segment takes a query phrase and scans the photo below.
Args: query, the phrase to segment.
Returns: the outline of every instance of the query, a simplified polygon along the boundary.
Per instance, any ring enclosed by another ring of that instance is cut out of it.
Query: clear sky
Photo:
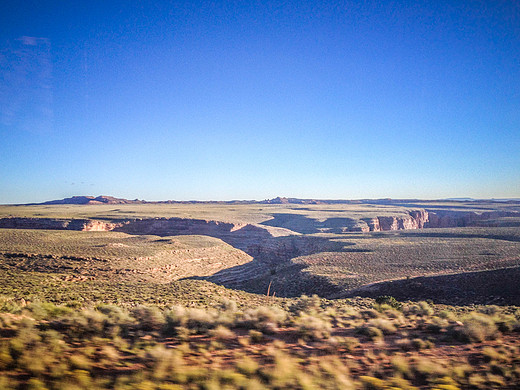
[[[200,200],[263,199],[278,196],[313,198],[365,198],[520,197],[520,4],[517,0],[503,1],[203,1],[0,1],[0,203],[36,202],[76,195],[104,195],[151,200]]]

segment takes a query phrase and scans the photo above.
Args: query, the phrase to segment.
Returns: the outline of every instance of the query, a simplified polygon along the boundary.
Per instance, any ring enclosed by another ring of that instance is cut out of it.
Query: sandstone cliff
[[[0,228],[25,229],[72,230],[87,231],[118,231],[133,234],[170,235],[205,235],[233,240],[237,242],[241,240],[261,240],[273,237],[291,235],[298,231],[297,227],[287,224],[288,229],[265,224],[243,224],[209,220],[186,218],[159,218],[131,219],[111,222],[89,219],[26,218],[22,217],[0,218]],[[414,209],[405,214],[379,216],[371,218],[363,218],[357,221],[349,218],[336,218],[325,223],[306,218],[295,218],[293,224],[303,223],[315,224],[311,227],[334,233],[351,232],[372,232],[413,229],[479,226],[500,226],[499,218],[520,217],[520,212],[493,211],[480,213],[465,211],[430,211],[423,209]],[[314,231],[309,227],[309,233]]]

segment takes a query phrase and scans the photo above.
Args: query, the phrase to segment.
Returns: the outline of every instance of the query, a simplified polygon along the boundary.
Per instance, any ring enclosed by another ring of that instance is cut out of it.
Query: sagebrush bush
[[[329,338],[332,327],[329,321],[325,319],[314,316],[304,314],[299,316],[296,320],[296,324],[298,333],[303,337],[307,339],[318,340]]]
[[[156,306],[139,305],[131,310],[131,315],[135,318],[136,322],[136,327],[141,330],[148,331],[158,331],[162,329],[165,322],[163,314]]]
[[[412,315],[424,317],[425,316],[429,316],[433,314],[434,312],[433,308],[426,302],[425,301],[421,301],[416,304],[410,304],[403,306],[402,310],[405,315]]]
[[[321,300],[318,295],[315,294],[310,297],[306,295],[302,295],[298,300],[289,306],[289,311],[293,314],[297,315],[301,313],[312,314],[316,314],[320,310],[321,306]]]
[[[258,329],[264,332],[269,333],[275,332],[278,327],[284,323],[287,317],[287,313],[283,310],[277,307],[269,307],[261,306],[254,309],[249,309],[245,311],[242,317],[238,322],[238,325],[251,329]]]
[[[217,327],[209,331],[209,335],[220,341],[228,340],[232,340],[236,338],[236,333],[231,330],[223,325],[218,325]]]
[[[367,336],[372,340],[374,341],[383,339],[383,334],[382,330],[374,326],[364,325],[363,325],[359,327],[355,330],[360,334],[362,334]]]
[[[393,322],[389,320],[380,318],[375,318],[377,319],[372,319],[368,321],[367,325],[370,327],[374,327],[379,329],[386,335],[395,333],[397,329]]]
[[[495,339],[497,336],[498,329],[492,317],[490,317],[484,314],[472,313],[462,319],[463,325],[458,332],[459,338],[467,342],[481,342],[490,339]]]
[[[376,305],[376,309],[379,309],[379,311],[386,306],[395,309],[400,310],[402,307],[402,303],[396,300],[394,297],[390,296],[378,296],[375,301]]]

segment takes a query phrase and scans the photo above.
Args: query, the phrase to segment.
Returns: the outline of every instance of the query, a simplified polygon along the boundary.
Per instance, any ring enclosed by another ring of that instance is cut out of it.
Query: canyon
[[[497,246],[493,243],[489,250],[480,250],[493,242],[496,235],[504,243],[515,242],[512,254],[516,253],[517,237],[509,238],[520,226],[520,203],[429,201],[372,201],[344,203],[283,199],[276,199],[268,203],[192,203],[184,204],[162,203],[123,203],[114,199],[98,205],[96,198],[72,199],[70,204],[0,206],[0,228],[17,232],[25,230],[48,232],[103,232],[153,242],[161,242],[185,237],[191,243],[181,251],[162,251],[160,256],[140,257],[121,252],[125,264],[114,277],[145,278],[162,283],[183,279],[202,279],[231,288],[264,294],[268,285],[280,296],[298,296],[303,293],[335,296],[373,281],[402,277],[402,273],[413,276],[436,274],[440,264],[444,272],[457,272],[461,270],[485,270],[518,265],[518,259],[507,252],[495,254]],[[453,250],[472,261],[456,267],[450,267]],[[48,262],[45,257],[49,254],[43,250],[32,252],[41,264]],[[508,229],[506,236],[501,230],[488,236],[485,229]],[[97,273],[111,275],[113,271],[100,272],[106,266],[102,264],[96,267]],[[87,236],[96,249],[96,234]],[[375,271],[368,272],[361,264],[371,264]],[[208,247],[198,247],[208,239],[212,240]],[[75,256],[76,250],[72,246],[67,256]],[[427,268],[421,268],[421,261],[430,262]],[[96,256],[105,261],[114,261],[102,256]],[[476,241],[476,237],[482,237],[486,242]],[[141,262],[150,263],[145,270]],[[415,248],[416,242],[421,242],[420,249]],[[472,233],[470,229],[481,229]],[[466,237],[462,243],[459,237]]]
[[[252,236],[256,238],[265,238],[271,236],[296,234],[299,230],[298,224],[307,225],[305,233],[327,233],[372,232],[434,228],[500,226],[504,224],[503,218],[520,218],[520,211],[492,211],[479,213],[472,211],[430,211],[423,209],[411,210],[405,215],[389,215],[358,219],[348,218],[330,218],[322,221],[294,214],[283,214],[284,219],[280,224],[274,223],[270,220],[260,223],[233,223],[221,221],[192,218],[164,217],[158,218],[126,219],[107,221],[96,219],[17,217],[8,217],[0,218],[0,228],[19,229],[39,229],[62,230],[91,231],[117,231],[133,234],[176,235],[184,234],[195,235],[207,235],[221,238],[225,236],[245,238]]]

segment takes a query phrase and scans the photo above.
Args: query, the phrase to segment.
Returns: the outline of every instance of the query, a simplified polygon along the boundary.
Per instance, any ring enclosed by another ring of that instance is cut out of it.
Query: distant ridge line
[[[354,200],[342,199],[310,199],[286,197],[278,197],[259,201],[255,200],[206,201],[195,200],[183,201],[170,200],[162,201],[149,201],[137,199],[130,200],[123,198],[118,198],[111,196],[102,195],[98,196],[74,196],[58,200],[53,200],[40,203],[19,204],[22,205],[97,205],[108,204],[112,205],[121,204],[280,204],[323,205],[346,204],[372,204],[387,205],[404,204],[412,202],[437,202],[441,201],[446,202],[481,202],[514,203],[520,203],[520,198],[488,199],[458,198],[431,199],[427,200],[417,199],[393,199],[389,198],[373,199],[358,199]]]

